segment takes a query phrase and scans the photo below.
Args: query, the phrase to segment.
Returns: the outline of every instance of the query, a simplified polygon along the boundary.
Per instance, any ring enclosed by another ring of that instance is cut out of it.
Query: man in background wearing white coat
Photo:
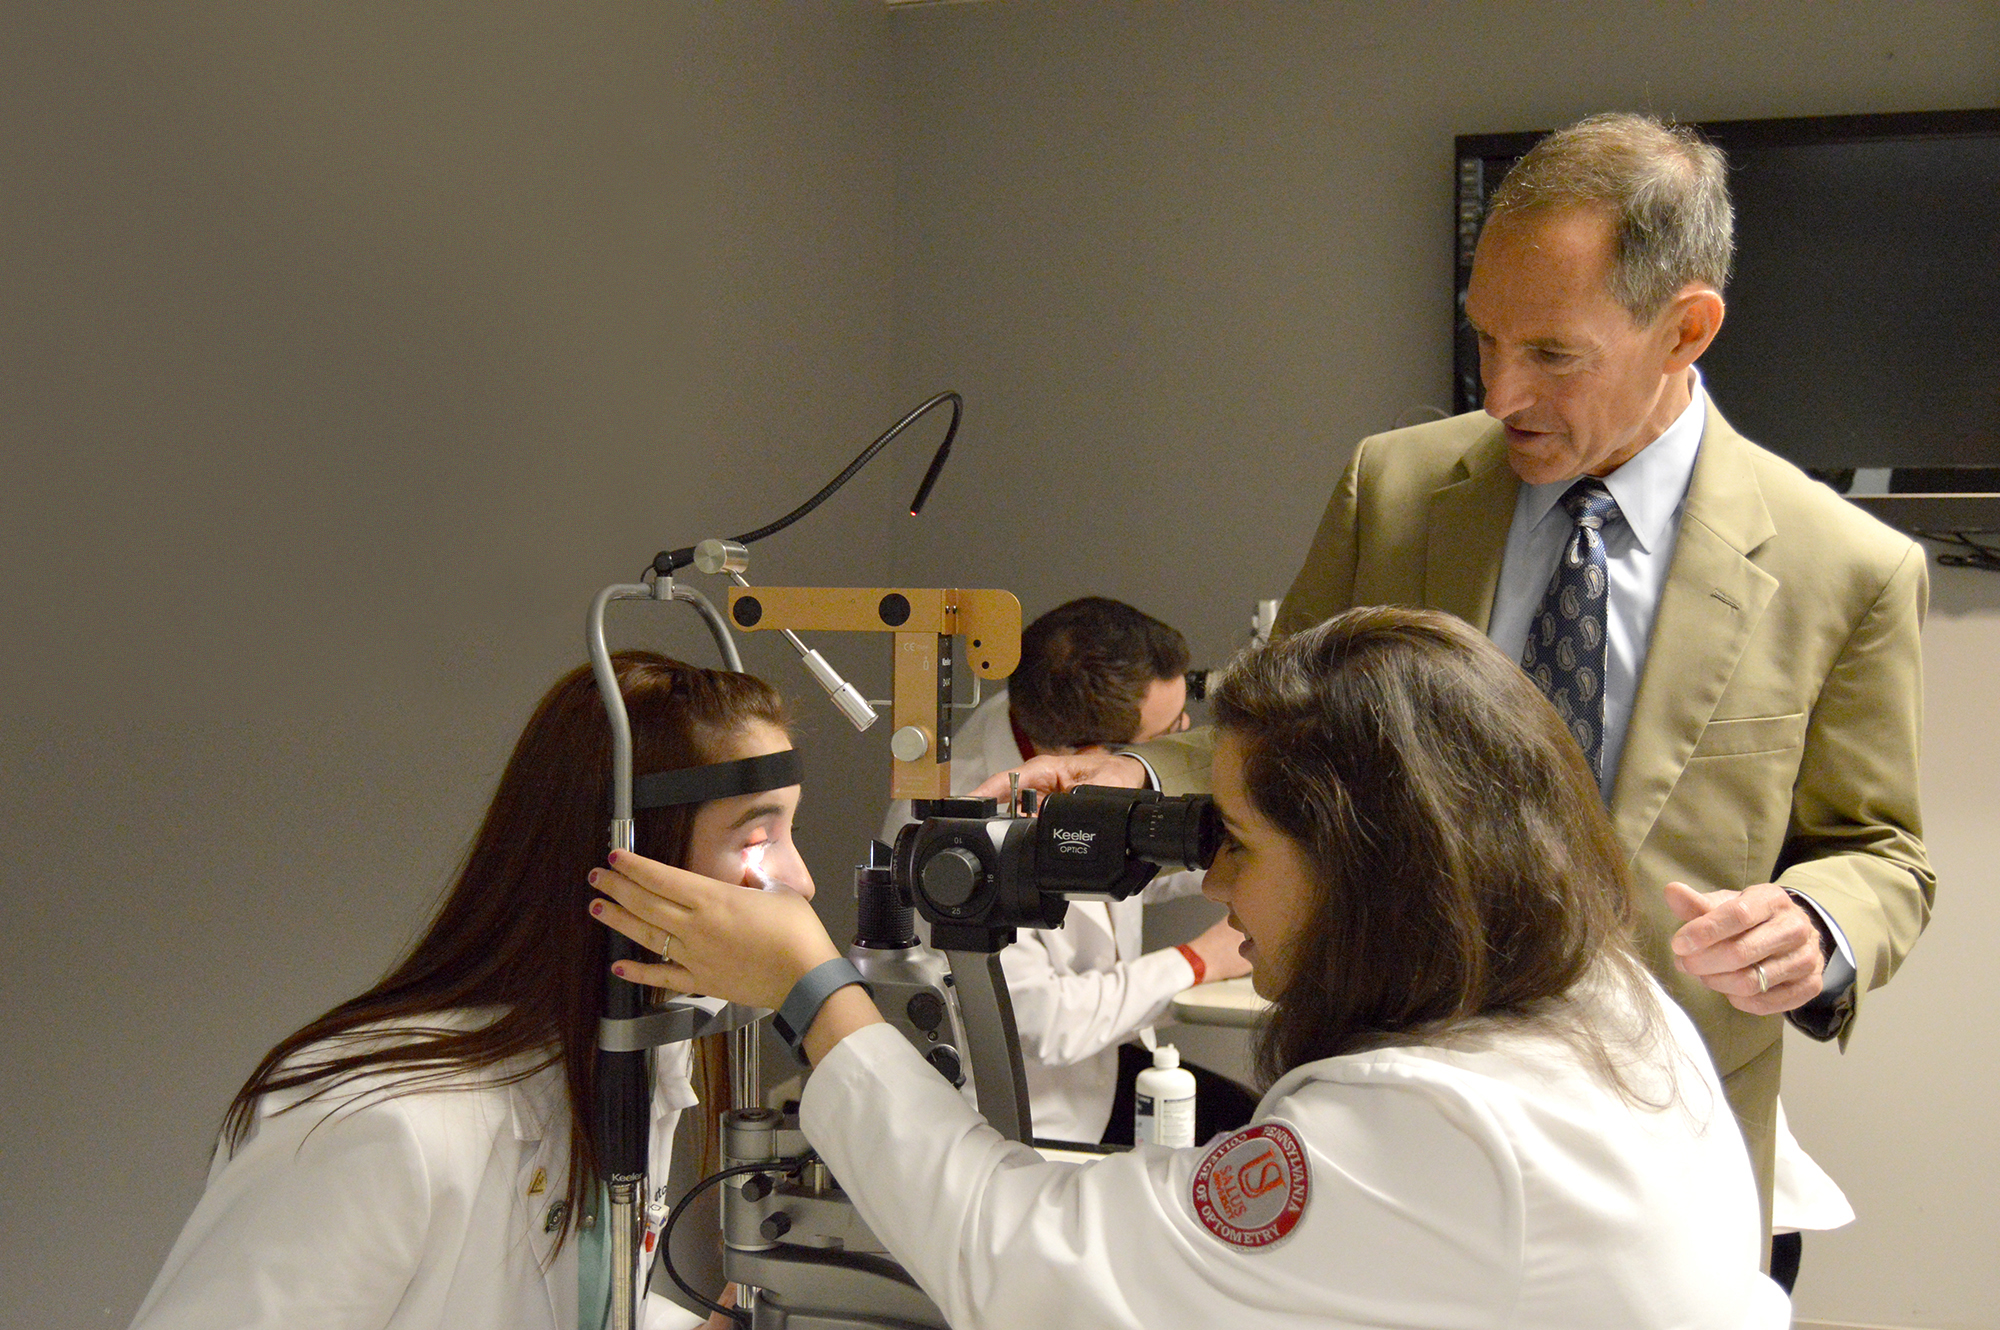
[[[1142,954],[1143,904],[1199,893],[1201,873],[1177,873],[1160,877],[1139,895],[1121,902],[1073,901],[1060,930],[1025,930],[1000,954],[1019,1030],[1035,1135],[1060,1141],[1130,1143],[1131,1121],[1114,1120],[1113,1105],[1121,1086],[1120,1046],[1163,1018],[1174,996],[1194,984],[1247,975],[1250,967],[1239,951],[1243,936],[1220,920],[1189,943]],[[952,791],[961,794],[1039,754],[1071,754],[1155,739],[1185,729],[1188,649],[1181,632],[1120,601],[1085,596],[1036,618],[1023,632],[1021,662],[1004,689],[983,701],[953,735]],[[1234,1084],[1197,1068],[1199,1119],[1217,1129],[1246,1121],[1256,1102]],[[908,801],[892,804],[882,830],[886,842],[911,819]],[[1128,1102],[1132,1077],[1151,1060],[1134,1048],[1121,1075]]]

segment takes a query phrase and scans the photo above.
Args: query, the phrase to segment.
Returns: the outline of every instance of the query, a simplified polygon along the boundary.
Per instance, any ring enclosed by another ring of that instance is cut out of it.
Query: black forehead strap
[[[717,799],[784,788],[802,783],[803,769],[799,754],[794,748],[744,759],[655,773],[633,779],[632,806],[634,811],[672,806],[705,803]]]

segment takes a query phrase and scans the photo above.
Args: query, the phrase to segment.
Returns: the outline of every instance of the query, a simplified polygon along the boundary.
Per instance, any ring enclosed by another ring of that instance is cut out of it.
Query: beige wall
[[[662,546],[751,527],[805,495],[906,406],[944,385],[968,394],[964,442],[922,522],[894,518],[927,448],[906,442],[805,526],[760,548],[758,579],[1014,586],[1033,612],[1086,589],[1123,596],[1181,623],[1210,661],[1236,644],[1252,598],[1281,592],[1352,439],[1445,400],[1451,135],[1548,124],[1610,104],[1712,118],[2000,104],[2000,14],[1990,4],[1597,4],[1456,4],[935,6],[886,14],[874,4],[210,6],[167,14],[70,4],[12,16],[0,54],[5,261],[0,267],[0,520],[7,708],[0,710],[4,1061],[5,1309],[51,1327],[124,1324],[195,1197],[218,1110],[262,1047],[381,972],[448,873],[528,703],[578,655],[583,604]],[[1931,836],[1944,886],[1937,926],[1894,987],[1875,997],[1851,1054],[1799,1048],[1789,1071],[1795,1124],[1853,1195],[1864,1222],[1812,1247],[1803,1312],[1896,1325],[1994,1325],[1987,1115],[1996,1042],[1977,1017],[2000,910],[1991,887],[2000,577],[1941,571],[1929,639]],[[858,837],[872,826],[880,743],[847,735],[784,655],[753,639],[752,660],[797,697],[815,770],[867,773],[815,784],[807,848],[837,919]],[[628,632],[706,660],[691,615]],[[818,644],[879,696],[872,643]]]
[[[1030,614],[1086,590],[1119,595],[1182,625],[1210,662],[1242,641],[1253,599],[1283,593],[1354,440],[1448,404],[1452,136],[1559,124],[1591,110],[1630,106],[1697,120],[2000,105],[2000,8],[1988,3],[1521,3],[936,6],[899,14],[895,23],[902,301],[897,369],[911,388],[945,374],[966,391],[978,432],[934,525],[909,529],[895,552],[897,576],[919,580],[967,565],[1020,592]],[[1787,1100],[1797,1132],[1849,1189],[1862,1221],[1809,1244],[1798,1304],[1801,1316],[1902,1326],[2000,1326],[1991,1211],[2000,1165],[1989,1128],[2000,1045],[1983,1010],[2000,924],[1994,791],[2000,790],[2000,576],[1939,569],[1929,632],[1926,812],[1942,890],[1936,925],[1896,983],[1870,1000],[1849,1055],[1808,1044],[1791,1049]]]
[[[382,973],[447,876],[533,699],[582,653],[583,610],[599,586],[633,579],[657,548],[750,529],[804,499],[907,406],[889,376],[893,265],[886,17],[876,5],[244,5],[11,9],[0,57],[5,235],[0,322],[4,435],[0,874],[5,924],[0,1321],[41,1326],[125,1325],[198,1194],[219,1111],[264,1047]],[[916,484],[925,449],[905,444],[799,528],[758,548],[764,580],[881,580],[884,519]],[[816,770],[879,767],[766,634],[745,653],[796,698]],[[693,613],[623,609],[614,635],[714,660]],[[879,817],[874,789],[820,781],[808,815],[831,828]],[[811,866],[840,899],[855,847],[832,834],[814,842]],[[864,661],[853,640],[819,643],[837,663]]]

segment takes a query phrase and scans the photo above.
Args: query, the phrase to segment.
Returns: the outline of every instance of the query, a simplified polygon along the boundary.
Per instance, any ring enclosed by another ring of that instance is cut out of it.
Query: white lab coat
[[[1494,1025],[1434,1047],[1397,1047],[1327,1059],[1292,1070],[1267,1093],[1253,1126],[1302,1146],[1289,1185],[1263,1198],[1299,1196],[1289,1233],[1265,1246],[1226,1242],[1194,1205],[1205,1175],[1212,1191],[1233,1137],[1189,1150],[1146,1146],[1085,1165],[1049,1162],[981,1123],[889,1026],[870,1026],[844,1039],[814,1072],[803,1095],[802,1125],[875,1232],[960,1330],[1046,1326],[1164,1330],[1212,1326],[1527,1327],[1785,1327],[1787,1299],[1759,1270],[1762,1224],[1746,1151],[1704,1047],[1686,1017],[1647,981],[1667,1036],[1629,1071],[1655,1094],[1672,1067],[1680,1097],[1663,1111],[1636,1107],[1609,1088],[1564,1041]]]
[[[1119,1045],[1163,1019],[1174,997],[1195,982],[1191,966],[1173,947],[1142,955],[1143,905],[1200,892],[1201,872],[1162,874],[1139,895],[1119,902],[1073,901],[1060,930],[1025,930],[1000,954],[1020,1036],[1035,1135],[1047,1138],[1093,1143],[1103,1139],[1116,1089]],[[1024,759],[1012,734],[1006,689],[985,698],[953,735],[952,786],[954,794],[966,794],[993,775],[1019,766]],[[890,842],[911,817],[909,801],[896,801],[885,818],[883,840]]]
[[[206,1188],[134,1321],[134,1330],[379,1330],[578,1330],[578,1268],[574,1237],[555,1253],[551,1208],[565,1192],[569,1116],[559,1065],[507,1086],[502,1072],[388,1099],[378,1076],[286,1113],[275,1110],[300,1099],[301,1091],[264,1097],[252,1134],[232,1156],[219,1148]],[[693,1103],[687,1044],[662,1048],[653,1105],[652,1172],[663,1179],[679,1112]],[[645,1330],[680,1330],[701,1320],[657,1295],[647,1297]]]

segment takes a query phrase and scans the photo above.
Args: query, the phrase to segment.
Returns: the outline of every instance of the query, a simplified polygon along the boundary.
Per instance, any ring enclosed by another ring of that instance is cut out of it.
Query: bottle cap
[[[1153,1066],[1158,1069],[1171,1069],[1180,1067],[1180,1059],[1176,1046],[1169,1044],[1164,1044],[1157,1047],[1154,1051]]]

